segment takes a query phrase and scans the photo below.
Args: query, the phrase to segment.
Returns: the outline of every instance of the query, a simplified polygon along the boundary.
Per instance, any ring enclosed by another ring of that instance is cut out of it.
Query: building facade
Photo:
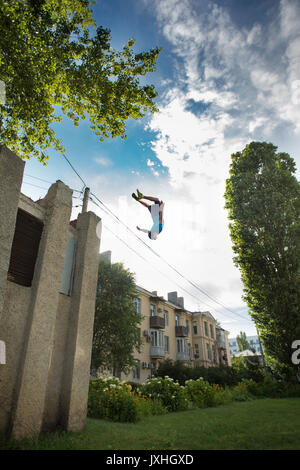
[[[59,426],[66,430],[79,431],[85,427],[95,302],[98,272],[99,239],[95,230],[100,220],[93,212],[80,213],[76,221],[70,222],[72,207],[72,190],[61,181],[52,184],[45,198],[35,202],[20,192],[25,162],[4,146],[0,146],[0,335],[2,354],[0,365],[0,434],[17,439],[36,436],[42,431],[54,429]]]
[[[256,353],[262,353],[260,342],[258,336],[246,336],[246,338],[248,342],[251,349],[255,350]],[[233,356],[240,352],[239,351],[239,350],[236,338],[229,338],[229,342],[230,354]]]
[[[207,367],[216,366],[221,363],[231,365],[228,341],[228,332],[217,326],[214,317],[208,312],[190,312],[184,308],[184,299],[177,296],[177,292],[168,292],[168,300],[158,295],[156,291],[151,292],[137,285],[137,295],[135,300],[137,312],[141,314],[143,318],[140,328],[140,332],[143,339],[143,345],[140,353],[136,353],[137,365],[130,374],[116,374],[120,379],[141,382],[151,377],[158,367],[161,360],[170,359],[174,361],[178,360],[188,366],[193,367],[200,365]]]

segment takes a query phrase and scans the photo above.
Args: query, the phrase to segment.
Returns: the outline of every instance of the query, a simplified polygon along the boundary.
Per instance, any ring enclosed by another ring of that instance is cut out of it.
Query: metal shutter
[[[39,247],[41,236],[43,229],[43,223],[38,219],[21,209],[18,209],[15,231],[11,253],[10,263],[8,273],[8,280],[27,287],[31,286],[34,273],[35,265]]]

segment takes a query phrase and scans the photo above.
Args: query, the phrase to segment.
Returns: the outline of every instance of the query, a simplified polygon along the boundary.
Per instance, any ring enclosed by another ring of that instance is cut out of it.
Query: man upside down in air
[[[137,195],[133,192],[132,196],[135,200],[145,206],[150,211],[153,221],[153,225],[150,230],[142,229],[137,226],[137,230],[147,233],[149,238],[153,240],[157,240],[158,234],[162,231],[164,224],[163,213],[164,207],[164,203],[157,198],[148,196],[144,196],[137,188]],[[154,204],[150,205],[145,202],[141,201],[141,199],[145,199],[154,202]]]

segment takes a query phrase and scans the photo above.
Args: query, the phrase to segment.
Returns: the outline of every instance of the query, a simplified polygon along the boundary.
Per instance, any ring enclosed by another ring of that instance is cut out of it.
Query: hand
[[[142,230],[137,226],[135,227],[139,230]]]

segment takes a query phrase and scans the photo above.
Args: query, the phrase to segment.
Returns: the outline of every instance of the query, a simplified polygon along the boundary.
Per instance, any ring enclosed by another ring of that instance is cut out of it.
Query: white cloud
[[[100,156],[94,158],[94,161],[101,166],[105,167],[109,167],[109,166],[113,165],[113,164],[112,160],[106,157]]]
[[[228,176],[231,153],[241,150],[251,140],[269,140],[277,144],[278,128],[299,135],[300,127],[299,103],[295,97],[298,90],[295,81],[299,75],[299,9],[296,1],[283,0],[280,5],[280,15],[268,24],[255,23],[248,28],[238,28],[231,19],[230,14],[226,9],[212,3],[202,12],[203,6],[194,2],[198,10],[194,10],[190,0],[148,0],[163,34],[170,44],[177,61],[176,74],[176,86],[170,87],[161,98],[160,111],[151,118],[148,128],[157,134],[152,143],[152,148],[156,156],[169,171],[170,186],[175,193],[167,194],[168,219],[169,226],[164,229],[167,242],[160,241],[167,259],[172,259],[175,265],[191,279],[199,280],[200,285],[205,282],[218,287],[219,296],[225,304],[235,307],[243,307],[240,274],[233,265],[231,244],[229,236],[227,215],[223,208],[224,202],[225,181]]]

